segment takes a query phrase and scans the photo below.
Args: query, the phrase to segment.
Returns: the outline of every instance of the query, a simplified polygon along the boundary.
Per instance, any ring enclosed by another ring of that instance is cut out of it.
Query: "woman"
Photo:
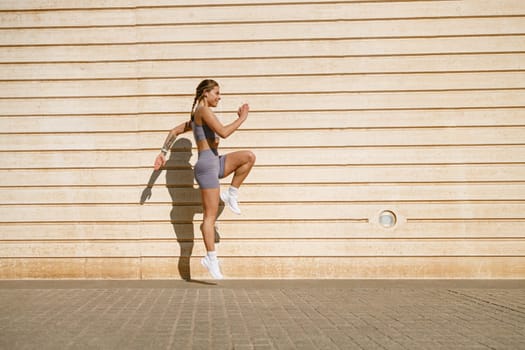
[[[181,124],[171,130],[168,135],[160,153],[155,160],[155,170],[159,169],[167,163],[165,156],[178,135],[193,129],[193,131],[198,150],[198,160],[194,168],[194,176],[200,187],[203,207],[203,221],[201,228],[207,254],[201,261],[202,265],[206,267],[214,279],[223,279],[215,249],[215,226],[219,205],[219,197],[236,215],[241,213],[238,203],[238,190],[255,163],[255,155],[250,151],[239,151],[219,156],[218,151],[219,137],[226,138],[236,131],[247,118],[249,110],[248,104],[243,104],[238,110],[238,119],[227,125],[223,125],[216,117],[211,108],[216,107],[221,99],[219,86],[216,81],[209,79],[203,81],[198,85],[191,112],[191,120]],[[234,173],[229,189],[220,193],[219,179],[227,176]]]

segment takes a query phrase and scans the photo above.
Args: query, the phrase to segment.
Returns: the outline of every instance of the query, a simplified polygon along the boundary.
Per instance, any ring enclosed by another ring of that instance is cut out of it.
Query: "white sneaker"
[[[219,264],[219,260],[210,260],[208,256],[205,256],[205,257],[201,259],[201,264],[208,269],[209,272],[213,279],[223,279],[223,276],[220,270]]]
[[[231,211],[238,215],[241,215],[241,211],[238,205],[238,201],[237,196],[234,196],[227,190],[223,192],[220,195],[221,200],[228,206]]]

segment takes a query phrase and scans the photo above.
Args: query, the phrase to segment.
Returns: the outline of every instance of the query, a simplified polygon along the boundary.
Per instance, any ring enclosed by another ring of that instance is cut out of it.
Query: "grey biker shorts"
[[[220,188],[219,179],[224,177],[224,172],[225,160],[226,156],[218,156],[215,152],[210,149],[199,152],[197,164],[195,164],[194,171],[195,178],[201,189],[205,189]]]

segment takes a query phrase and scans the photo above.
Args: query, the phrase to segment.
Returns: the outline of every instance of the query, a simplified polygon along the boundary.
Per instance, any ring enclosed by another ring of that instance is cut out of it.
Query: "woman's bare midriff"
[[[219,143],[214,140],[216,139],[208,139],[204,140],[201,140],[197,142],[197,147],[199,152],[201,152],[210,149],[217,149],[218,144]],[[213,145],[214,147],[211,146]]]

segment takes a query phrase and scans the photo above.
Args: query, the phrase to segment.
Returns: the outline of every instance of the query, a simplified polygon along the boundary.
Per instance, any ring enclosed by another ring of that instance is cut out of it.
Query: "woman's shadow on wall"
[[[191,276],[191,258],[195,242],[195,231],[194,218],[196,214],[202,213],[202,206],[200,192],[199,188],[194,188],[194,174],[190,160],[192,156],[192,144],[190,140],[183,138],[176,141],[173,146],[165,166],[166,172],[166,186],[170,195],[172,208],[170,214],[170,221],[177,241],[180,247],[180,254],[178,258],[178,271],[181,278],[187,281],[205,283],[201,281],[193,280]],[[163,169],[157,171],[153,171],[146,187],[142,193],[140,203],[143,204],[150,198],[153,186]],[[216,228],[215,233],[215,239],[216,243],[220,242],[220,236]],[[222,204],[219,208],[218,218],[225,207]],[[197,227],[198,234],[201,235],[200,231]]]

